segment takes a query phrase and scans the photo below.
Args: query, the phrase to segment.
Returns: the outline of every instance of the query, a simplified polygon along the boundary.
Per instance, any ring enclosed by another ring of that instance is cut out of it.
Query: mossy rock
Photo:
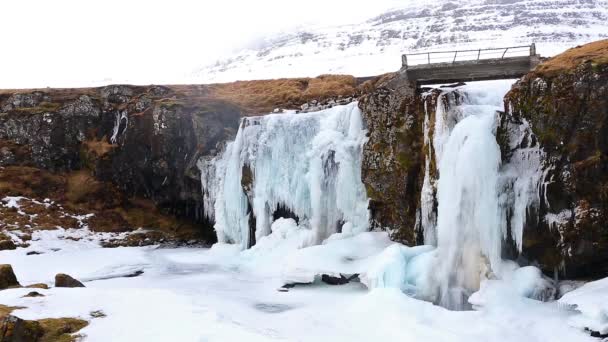
[[[15,275],[11,265],[7,264],[4,264],[0,265],[0,290],[6,289],[9,288],[20,287],[20,285]]]

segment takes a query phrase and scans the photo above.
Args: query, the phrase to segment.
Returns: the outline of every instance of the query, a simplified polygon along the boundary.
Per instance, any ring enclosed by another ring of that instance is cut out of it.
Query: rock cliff
[[[499,137],[503,152],[503,163],[511,163],[522,150],[538,145],[543,151],[541,171],[542,177],[538,190],[539,204],[528,207],[528,218],[524,229],[522,259],[539,263],[545,271],[555,270],[568,277],[595,277],[608,275],[608,230],[605,223],[608,218],[608,42],[604,40],[571,49],[547,61],[516,83],[505,99],[506,111],[501,117]]]
[[[78,227],[76,219],[63,219],[69,214],[95,214],[85,222],[94,230],[109,231],[127,231],[141,227],[196,233],[207,240],[215,239],[211,224],[204,218],[200,174],[196,164],[199,158],[215,154],[217,146],[235,137],[241,117],[272,111],[276,108],[299,109],[312,105],[326,106],[357,96],[359,82],[352,76],[325,75],[316,78],[289,79],[208,85],[144,86],[116,85],[98,88],[17,90],[0,90],[0,198],[7,196],[23,196],[39,199],[47,198],[60,204],[61,219],[40,215],[32,223],[42,228],[55,226]],[[41,210],[36,203],[28,203],[25,209],[29,215]],[[4,215],[17,219],[17,215],[1,205]],[[192,233],[183,238],[193,238]]]
[[[608,41],[600,41],[570,50],[545,62],[515,84],[505,98],[505,111],[499,113],[496,133],[502,156],[501,183],[505,196],[503,204],[509,228],[504,244],[504,257],[518,260],[522,264],[538,264],[546,274],[572,278],[605,276],[608,272],[608,232],[604,223],[608,217],[608,166],[606,154],[608,143]],[[392,239],[411,245],[431,242],[424,235],[424,226],[433,226],[437,216],[436,185],[438,174],[433,143],[437,115],[443,115],[447,126],[454,126],[453,118],[447,117],[446,109],[460,102],[458,90],[439,97],[441,90],[416,89],[402,72],[385,76],[370,85],[370,90],[359,99],[369,131],[369,140],[364,150],[362,176],[368,192],[373,227],[390,230]],[[511,214],[519,209],[525,211],[522,219]],[[516,236],[517,225],[523,225],[522,237]],[[530,196],[525,202],[521,196]]]

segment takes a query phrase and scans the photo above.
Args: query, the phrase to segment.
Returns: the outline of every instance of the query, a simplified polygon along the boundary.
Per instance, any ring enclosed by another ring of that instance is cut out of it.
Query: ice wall
[[[243,119],[235,141],[228,144],[223,154],[211,160],[203,160],[198,164],[201,169],[207,217],[215,219],[215,228],[220,242],[236,243],[247,249],[250,238],[250,216],[255,215],[255,237],[258,239],[269,234],[274,212],[278,206],[283,206],[298,216],[300,225],[309,228],[313,233],[312,244],[319,243],[335,232],[355,233],[367,230],[369,217],[366,192],[361,180],[362,147],[366,139],[360,111],[356,102],[322,111],[303,114],[283,113]]]

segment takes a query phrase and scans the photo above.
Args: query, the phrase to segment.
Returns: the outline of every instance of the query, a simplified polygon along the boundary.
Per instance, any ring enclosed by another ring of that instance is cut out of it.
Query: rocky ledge
[[[543,152],[541,171],[543,176],[537,193],[541,200],[538,206],[529,208],[524,234],[522,258],[537,262],[547,271],[554,270],[567,277],[608,277],[608,181],[608,40],[604,40],[571,49],[547,61],[516,83],[505,99],[506,112],[502,115],[499,130],[499,137],[502,142],[503,162],[508,163],[523,150],[538,144]]]
[[[97,232],[128,232],[140,228],[158,229],[161,233],[134,234],[124,241],[131,246],[173,240],[177,242],[214,241],[213,225],[204,218],[200,174],[196,164],[198,158],[216,154],[218,146],[235,137],[241,117],[283,109],[302,110],[302,107],[329,106],[352,100],[360,93],[360,81],[351,76],[326,75],[313,78],[239,82],[211,85],[143,86],[115,85],[98,88],[18,90],[0,90],[0,222],[3,231],[18,229],[27,230],[88,227]],[[11,239],[0,237],[0,245],[7,249],[18,247]],[[109,247],[120,243],[108,242]]]

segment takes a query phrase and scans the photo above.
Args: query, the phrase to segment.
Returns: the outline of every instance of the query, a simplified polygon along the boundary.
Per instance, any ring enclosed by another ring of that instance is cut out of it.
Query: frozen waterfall
[[[509,233],[513,236],[517,247],[521,247],[521,238],[527,205],[536,201],[534,195],[540,176],[533,166],[540,163],[540,159],[535,157],[527,168],[501,165],[501,152],[496,140],[497,111],[503,110],[503,98],[512,83],[507,81],[476,83],[452,89],[445,89],[438,97],[434,124],[429,122],[427,110],[425,121],[425,144],[430,150],[431,140],[428,135],[429,126],[433,125],[432,149],[438,170],[438,178],[435,182],[437,207],[436,224],[433,219],[433,189],[429,173],[429,160],[432,156],[428,153],[421,200],[422,228],[425,235],[425,243],[437,245],[426,280],[420,290],[420,296],[451,309],[463,309],[469,307],[468,297],[478,289],[482,280],[500,276],[505,263],[501,257],[503,244]],[[507,222],[508,214],[511,222],[510,231]]]
[[[367,195],[361,180],[361,168],[362,148],[366,139],[360,111],[356,102],[351,104],[311,113],[286,113],[244,118],[235,140],[227,145],[224,153],[211,160],[201,161],[202,181],[204,190],[206,215],[215,220],[215,227],[219,241],[240,244],[243,249],[252,245],[254,236],[256,240],[269,234],[274,212],[279,208],[286,208],[299,218],[299,225],[312,231],[310,245],[318,244],[335,232],[355,233],[367,230],[369,217]],[[255,225],[253,230],[253,217],[255,217]]]
[[[507,89],[486,89],[481,94],[468,86],[462,104],[457,107],[462,118],[454,127],[445,142],[438,166],[440,175],[437,188],[438,208],[437,231],[437,257],[439,261],[437,276],[439,291],[438,303],[449,308],[458,308],[463,306],[473,290],[477,290],[485,267],[498,268],[501,261],[501,247],[503,235],[503,220],[499,203],[499,171],[501,156],[494,132],[496,117],[496,111],[501,109],[502,99]]]

